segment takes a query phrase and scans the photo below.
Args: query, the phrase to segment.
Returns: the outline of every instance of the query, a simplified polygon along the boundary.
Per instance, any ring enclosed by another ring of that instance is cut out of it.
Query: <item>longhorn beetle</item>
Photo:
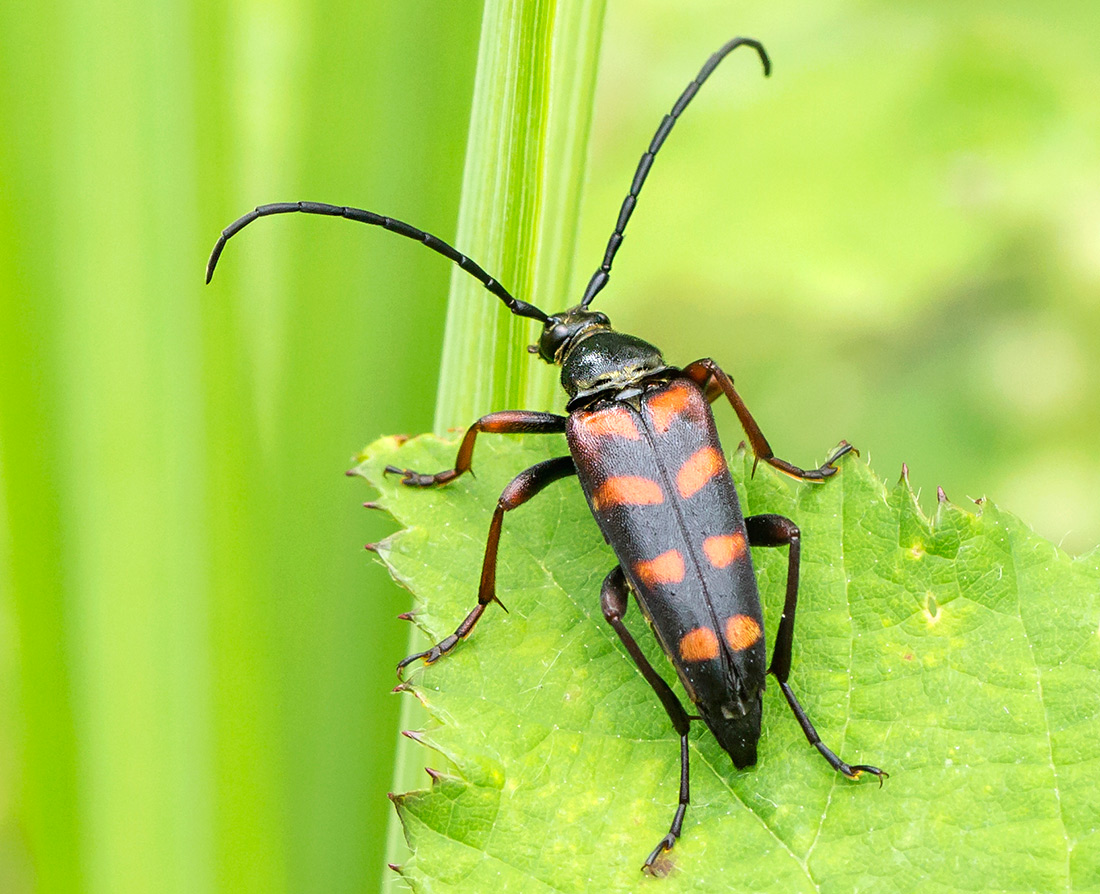
[[[689,800],[689,730],[692,720],[702,718],[739,770],[756,762],[766,673],[772,673],[806,737],[834,769],[853,779],[867,772],[881,779],[888,774],[873,766],[847,764],[823,743],[789,685],[800,560],[800,531],[793,521],[775,514],[743,516],[708,404],[724,394],[746,432],[756,463],[762,460],[794,478],[820,483],[836,472],[835,462],[854,448],[843,440],[820,468],[807,471],[777,457],[727,375],[712,359],[700,359],[681,369],[667,364],[656,346],[613,329],[606,315],[587,309],[609,280],[610,269],[652,163],[680,115],[718,64],[734,49],[745,44],[756,51],[768,76],[771,61],[759,41],[740,37],[729,41],[710,57],[661,122],[640,161],[605,252],[578,305],[551,315],[516,297],[468,257],[440,239],[404,222],[360,209],[305,202],[262,205],[226,227],[207,263],[207,283],[229,238],[260,217],[291,212],[337,216],[385,229],[420,242],[459,265],[518,316],[535,319],[544,326],[539,341],[528,350],[560,368],[568,415],[519,410],[489,413],[466,431],[453,468],[431,474],[387,466],[407,487],[441,486],[470,470],[477,433],[565,434],[571,454],[537,463],[520,474],[502,492],[489,528],[476,606],[449,637],[400,661],[397,672],[419,659],[432,664],[469,635],[490,603],[498,601],[495,591],[497,553],[504,516],[559,479],[576,475],[593,514],[619,562],[604,579],[600,598],[602,613],[665,708],[680,739],[680,799],[669,830],[645,860],[646,871],[679,837]],[[762,610],[748,546],[789,547],[786,596],[770,664],[766,665]],[[648,660],[622,621],[632,592],[700,716],[689,715],[671,688]]]

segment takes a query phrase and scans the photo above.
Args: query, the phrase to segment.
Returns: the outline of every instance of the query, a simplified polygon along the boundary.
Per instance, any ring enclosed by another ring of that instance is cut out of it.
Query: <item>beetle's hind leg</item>
[[[407,486],[424,487],[444,484],[471,470],[473,452],[477,434],[481,432],[508,434],[525,433],[541,434],[560,433],[565,431],[566,417],[550,413],[520,410],[516,411],[501,411],[484,416],[468,428],[459,448],[454,468],[432,474],[419,473],[410,469],[402,469],[392,465],[386,467],[385,473],[402,475],[401,483]]]
[[[788,574],[784,606],[778,629],[769,672],[775,676],[791,709],[808,740],[822,755],[833,769],[853,779],[865,773],[877,776],[880,782],[889,775],[879,768],[867,765],[849,765],[824,744],[787,682],[791,667],[794,623],[798,589],[800,561],[800,530],[791,520],[779,515],[765,514],[745,518],[749,543],[754,546],[775,547],[789,545]]]
[[[495,601],[503,607],[495,593],[495,582],[498,547],[505,513],[525,503],[550,484],[564,477],[577,474],[571,456],[563,456],[540,462],[520,473],[502,492],[492,518],[484,556],[478,595],[478,604],[467,616],[454,632],[427,650],[408,656],[396,665],[399,675],[403,668],[419,659],[423,659],[430,664],[449,652],[472,631],[488,604]]]
[[[601,608],[605,618],[614,630],[646,680],[655,691],[669,716],[674,728],[680,737],[681,763],[680,789],[678,806],[668,833],[647,857],[642,869],[649,871],[661,853],[670,850],[680,835],[689,800],[689,764],[688,735],[691,720],[681,703],[667,683],[653,668],[622,621],[628,607],[629,587],[619,565],[606,576],[601,589]]]
[[[853,446],[846,441],[842,441],[824,463],[816,469],[804,470],[774,455],[770,445],[742,399],[735,389],[731,378],[711,359],[705,358],[693,362],[683,370],[684,374],[698,384],[709,401],[713,402],[720,394],[725,394],[733,408],[747,436],[755,458],[754,469],[757,461],[764,461],[778,470],[793,477],[814,482],[820,482],[836,473],[835,463],[843,456],[850,452],[858,453]]]

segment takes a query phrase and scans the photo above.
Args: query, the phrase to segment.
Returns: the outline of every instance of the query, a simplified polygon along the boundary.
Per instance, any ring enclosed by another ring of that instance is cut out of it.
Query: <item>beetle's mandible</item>
[[[806,471],[777,457],[727,375],[712,359],[701,359],[681,368],[667,364],[656,346],[613,329],[606,315],[588,308],[605,284],[650,167],[681,113],[723,58],[740,45],[756,50],[767,76],[771,65],[762,44],[750,38],[735,38],[713,53],[664,118],[639,163],[602,260],[577,306],[551,315],[515,297],[480,266],[439,238],[401,221],[360,209],[305,202],[264,205],[225,228],[208,261],[207,283],[229,238],[259,217],[292,212],[338,216],[379,227],[421,242],[471,274],[517,315],[538,320],[544,328],[532,353],[561,368],[561,383],[568,396],[567,415],[519,410],[489,413],[466,430],[453,468],[432,474],[388,467],[408,487],[442,486],[470,470],[477,433],[565,433],[570,454],[541,462],[522,472],[503,490],[490,524],[476,606],[453,633],[429,649],[401,660],[398,671],[416,661],[435,662],[469,635],[495,596],[497,552],[504,516],[559,479],[576,474],[594,517],[619,561],[603,581],[600,598],[602,613],[663,705],[680,739],[680,799],[669,830],[643,863],[646,870],[679,838],[689,798],[689,728],[693,719],[666,681],[651,665],[622,621],[632,591],[696,710],[738,769],[756,763],[765,675],[772,673],[806,736],[833,769],[849,777],[888,775],[874,766],[847,764],[824,744],[788,684],[799,579],[800,531],[793,521],[777,515],[743,516],[708,404],[724,395],[739,419],[755,457],[798,479],[821,482],[836,473],[835,462],[854,448],[843,440],[821,468]],[[749,546],[786,547],[790,550],[786,594],[770,663],[766,657],[762,611]]]

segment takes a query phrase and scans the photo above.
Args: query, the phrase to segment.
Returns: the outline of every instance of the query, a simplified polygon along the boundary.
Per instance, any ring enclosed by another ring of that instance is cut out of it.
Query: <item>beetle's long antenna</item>
[[[709,58],[693,81],[688,85],[672,108],[671,112],[664,117],[648,148],[641,158],[633,178],[629,193],[623,201],[613,233],[609,240],[602,263],[590,280],[580,304],[586,308],[607,283],[613,260],[623,240],[623,233],[636,204],[637,198],[648,174],[656,155],[679,117],[711,73],[730,52],[741,45],[748,45],[756,50],[762,61],[765,76],[770,75],[770,61],[762,44],[751,38],[738,37],[729,41]]]
[[[478,264],[439,238],[402,221],[361,209],[309,202],[264,204],[245,215],[224,229],[213,249],[207,265],[206,282],[210,282],[221,254],[228,240],[242,229],[259,218],[272,215],[297,212],[329,216],[336,216],[382,228],[422,243],[430,249],[448,258],[484,285],[487,290],[501,299],[513,314],[546,322],[548,315],[533,305],[515,298],[495,279],[487,274]]]

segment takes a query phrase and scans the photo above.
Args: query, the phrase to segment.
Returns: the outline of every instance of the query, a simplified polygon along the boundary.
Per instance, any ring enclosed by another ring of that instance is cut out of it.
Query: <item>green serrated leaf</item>
[[[809,746],[774,683],[766,693],[759,764],[738,772],[702,724],[692,725],[692,800],[681,839],[668,856],[665,880],[642,876],[640,863],[668,827],[677,801],[678,743],[666,714],[600,615],[599,582],[614,564],[575,482],[567,478],[505,518],[497,589],[508,613],[492,605],[471,637],[434,666],[410,669],[408,689],[425,705],[432,723],[415,737],[428,748],[423,759],[440,770],[429,789],[394,798],[413,855],[400,870],[415,891],[716,891],[1086,891],[1100,887],[1100,641],[1100,565],[1095,554],[1075,560],[988,502],[975,515],[942,500],[932,520],[922,515],[907,479],[888,489],[854,456],[824,485],[797,484],[763,466],[750,478],[751,456],[731,463],[747,513],[778,512],[795,519],[803,533],[803,568],[791,683],[825,741],[849,761],[877,764],[892,773],[884,787],[835,775]],[[425,435],[402,444],[386,438],[365,449],[358,472],[382,492],[379,502],[403,527],[377,550],[392,574],[417,597],[417,621],[434,642],[449,633],[474,605],[488,522],[501,489],[520,469],[566,450],[562,438],[478,439],[476,473],[439,489],[416,490],[380,473],[386,464],[432,471],[452,466],[456,445]],[[786,550],[753,549],[771,638],[782,603]],[[658,669],[676,679],[634,607],[627,622]]]

